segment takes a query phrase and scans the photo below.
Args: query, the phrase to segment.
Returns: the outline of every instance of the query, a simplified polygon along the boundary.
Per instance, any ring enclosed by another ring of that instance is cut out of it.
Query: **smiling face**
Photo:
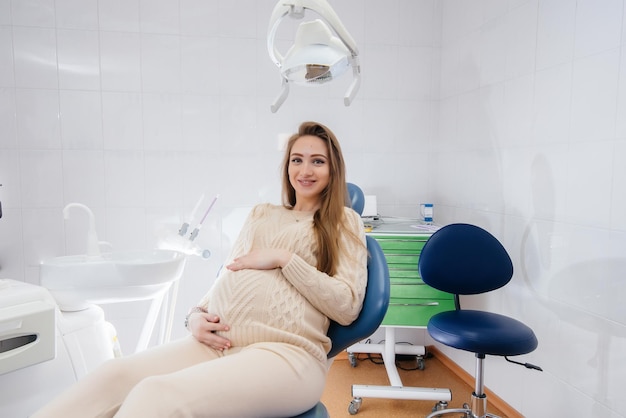
[[[319,208],[321,201],[321,194],[329,184],[330,180],[330,168],[328,147],[325,141],[313,135],[304,135],[297,139],[294,143],[290,151],[288,169],[289,182],[295,191],[296,199],[295,210],[300,210],[311,211]]]

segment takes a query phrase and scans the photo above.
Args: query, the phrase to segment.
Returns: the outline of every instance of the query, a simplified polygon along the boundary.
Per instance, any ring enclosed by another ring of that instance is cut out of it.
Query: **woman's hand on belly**
[[[287,250],[281,249],[256,249],[240,257],[234,259],[232,263],[226,266],[226,268],[232,271],[236,271],[244,269],[269,270],[283,267],[291,260],[292,253]]]
[[[216,331],[229,331],[230,327],[226,324],[222,324],[220,317],[214,314],[197,312],[189,316],[189,328],[193,336],[200,342],[212,348],[219,350],[227,349],[231,347],[231,341],[228,339],[216,334]]]

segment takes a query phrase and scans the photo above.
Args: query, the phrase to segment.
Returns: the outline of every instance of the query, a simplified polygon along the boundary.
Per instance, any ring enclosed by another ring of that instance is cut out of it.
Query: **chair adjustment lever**
[[[543,371],[544,370],[540,367],[536,365],[529,363],[523,363],[511,360],[506,356],[503,357],[508,361],[508,362],[523,366],[527,368],[536,370],[541,371]]]

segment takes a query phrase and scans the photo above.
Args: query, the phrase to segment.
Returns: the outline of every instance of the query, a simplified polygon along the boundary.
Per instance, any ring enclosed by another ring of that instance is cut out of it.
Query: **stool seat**
[[[503,356],[512,356],[530,353],[537,348],[538,341],[534,333],[528,326],[517,320],[509,317],[494,313],[472,310],[459,310],[442,312],[431,317],[427,327],[429,334],[437,341],[448,346],[475,353]]]

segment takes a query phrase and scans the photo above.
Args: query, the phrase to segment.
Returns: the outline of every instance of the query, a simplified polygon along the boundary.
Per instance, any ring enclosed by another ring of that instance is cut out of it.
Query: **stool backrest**
[[[425,244],[420,254],[418,268],[423,281],[429,286],[445,292],[457,295],[466,295],[482,293],[497,289],[505,285],[511,280],[513,273],[513,265],[507,252],[500,242],[492,235],[480,227],[468,224],[457,223],[445,226],[434,233]]]

